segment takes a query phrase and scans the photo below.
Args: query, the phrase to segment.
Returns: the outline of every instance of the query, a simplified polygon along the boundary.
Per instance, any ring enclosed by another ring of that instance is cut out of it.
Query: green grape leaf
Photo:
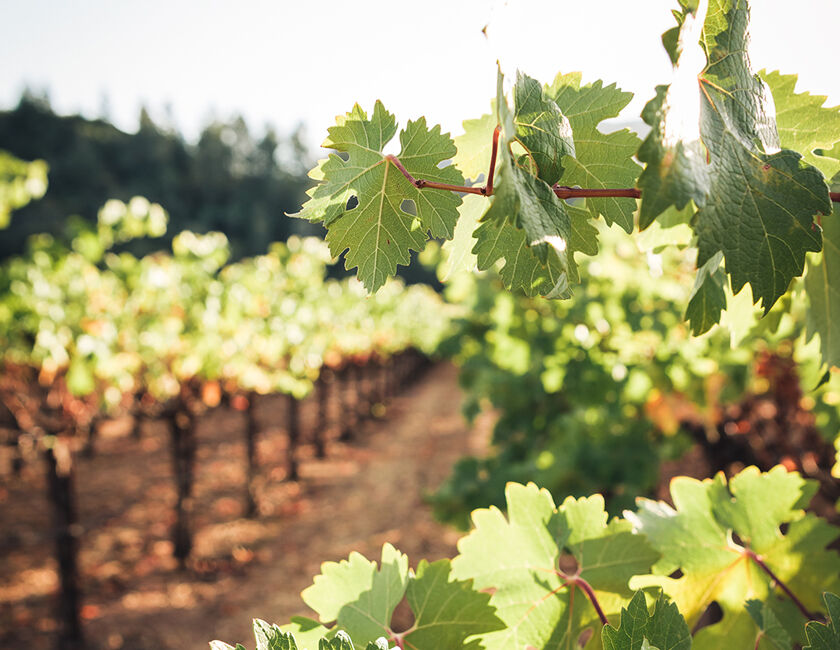
[[[816,333],[820,335],[820,348],[823,361],[830,366],[840,366],[840,211],[836,210],[823,221],[823,236],[824,246],[822,256],[809,258],[807,273],[804,280],[806,293],[810,304],[806,314],[807,332],[809,337]]]
[[[390,620],[394,610],[404,596],[409,579],[408,558],[389,544],[384,544],[379,567],[356,552],[350,554],[349,558],[340,562],[327,562],[322,565],[320,575],[315,577],[313,584],[300,594],[304,602],[316,612],[323,623],[335,622],[338,627],[349,631],[358,642],[368,643],[382,636],[388,636]]]
[[[506,289],[519,290],[530,296],[542,295],[551,298],[570,298],[571,292],[568,262],[569,258],[561,259],[554,251],[550,251],[546,265],[541,264],[536,255],[527,244],[525,233],[507,222],[484,221],[474,232],[476,242],[473,249],[478,270],[487,270],[502,258],[506,262],[499,272]]]
[[[214,640],[209,643],[211,650],[247,650],[242,644],[237,643],[235,647],[225,642],[218,640]]]
[[[575,148],[572,136],[572,129],[568,119],[563,115],[555,102],[546,95],[541,84],[534,79],[518,72],[514,90],[514,120],[516,139],[527,149],[537,168],[537,176],[550,186],[557,182],[563,173],[562,158],[567,155],[575,156]]]
[[[490,595],[473,590],[471,581],[459,581],[450,579],[451,561],[444,559],[430,564],[424,560],[418,565],[416,577],[409,582],[406,597],[415,619],[414,625],[405,636],[405,647],[422,649],[447,648],[481,648],[477,641],[466,643],[467,637],[502,629],[505,625],[496,615],[493,607],[489,604]]]
[[[626,607],[621,610],[620,626],[616,628],[608,624],[602,628],[602,638],[604,650],[641,650],[646,647],[661,650],[691,650],[691,634],[687,624],[673,603],[667,601],[661,594],[656,602],[653,614],[649,614],[644,593],[638,590]]]
[[[825,608],[829,616],[828,624],[812,621],[806,625],[806,634],[809,645],[802,650],[835,650],[840,647],[840,598],[833,593],[823,593]]]
[[[318,622],[309,618],[301,616],[293,616],[290,623],[279,627],[284,632],[292,634],[300,647],[300,650],[307,650],[317,647],[321,639],[327,638],[328,639],[337,632],[335,628],[330,629]]]
[[[507,288],[520,289],[530,296],[540,294],[550,298],[567,298],[571,296],[571,284],[579,280],[573,251],[597,251],[597,233],[578,208],[572,218],[570,207],[558,198],[549,184],[521,166],[509,149],[509,145],[517,136],[516,118],[507,105],[502,88],[503,76],[498,73],[497,121],[502,127],[498,170],[492,202],[474,233],[476,243],[473,249],[479,270],[487,270],[500,260],[505,260],[500,274]],[[519,82],[530,88],[537,88],[529,77],[521,76]]]
[[[493,133],[498,122],[494,102],[492,108],[492,112],[484,115],[477,119],[463,121],[464,133],[454,138],[454,142],[457,152],[453,158],[453,163],[466,177],[476,181],[483,175],[486,179],[488,173],[491,156]]]
[[[256,650],[298,650],[298,646],[294,637],[290,632],[284,632],[279,626],[268,623],[260,619],[254,619],[253,624],[253,629],[256,641]]]
[[[684,14],[677,49],[680,53],[672,85],[659,88],[642,116],[653,129],[639,149],[638,158],[647,164],[637,183],[643,192],[639,225],[643,228],[670,205],[682,208],[692,199],[700,208],[693,223],[698,239],[698,266],[722,251],[735,294],[749,282],[754,302],[760,302],[766,314],[778,298],[786,292],[791,280],[803,272],[806,251],[819,251],[822,245],[820,233],[813,221],[814,215],[831,213],[827,187],[819,171],[803,161],[800,153],[781,149],[771,102],[764,82],[750,71],[747,49],[748,8],[744,0],[735,1],[728,10],[717,2],[707,16],[708,1],[702,0],[695,12]]]
[[[394,609],[405,597],[414,615],[414,624],[401,635],[407,648],[422,650],[440,647],[477,649],[476,643],[465,640],[471,636],[500,629],[503,625],[490,604],[490,596],[473,589],[472,582],[451,578],[451,563],[447,559],[430,564],[421,560],[416,573],[409,571],[407,558],[386,543],[383,547],[380,568],[357,553],[352,553],[348,559],[339,563],[324,563],[322,572],[302,594],[304,601],[317,612],[321,620],[328,623],[335,621],[335,628],[347,631],[357,643],[373,643],[395,635],[390,626]],[[307,643],[312,641],[320,630],[321,637],[329,637],[331,633],[312,620],[298,619],[297,626],[308,627]]]
[[[820,604],[816,595],[840,584],[840,557],[825,548],[838,536],[838,529],[802,509],[814,494],[816,486],[779,466],[763,474],[751,466],[727,482],[722,474],[703,482],[681,476],[671,482],[671,494],[676,510],[662,502],[638,499],[638,512],[625,515],[663,556],[652,569],[655,575],[634,577],[630,584],[635,588],[660,586],[673,600],[690,625],[694,625],[711,602],[717,602],[723,612],[722,620],[699,631],[694,640],[695,650],[723,647],[748,647],[755,641],[755,627],[743,604],[748,599],[768,600],[782,594],[746,550],[755,553],[785,583],[808,609],[817,610]],[[779,610],[780,620],[789,632],[799,626],[798,613]],[[677,570],[683,573],[682,577],[668,577]]]
[[[476,244],[474,232],[482,215],[486,210],[488,199],[483,196],[470,194],[465,196],[462,204],[459,208],[459,216],[453,238],[444,242],[442,249],[444,257],[439,269],[439,276],[442,282],[459,273],[474,271],[477,265],[477,261],[473,249]]]
[[[720,321],[722,311],[726,308],[727,304],[725,291],[726,277],[719,268],[722,261],[722,253],[718,253],[707,261],[699,270],[695,279],[695,283],[686,309],[685,318],[689,321],[693,335],[698,336],[708,331]]]
[[[321,640],[320,636],[311,640],[310,644],[299,645],[295,634],[276,625],[270,624],[260,619],[253,619],[253,630],[256,642],[256,650],[315,650],[316,644]],[[238,644],[234,647],[224,642],[215,640],[210,643],[211,650],[245,650],[245,646]]]
[[[769,604],[753,599],[745,602],[745,608],[759,629],[759,637],[764,639],[777,650],[790,650],[793,644],[790,636],[781,624]],[[759,647],[757,641],[755,647]]]
[[[323,639],[319,640],[319,650],[354,650],[354,645],[349,635],[342,630],[338,632],[332,639]],[[369,649],[374,644],[372,643],[368,645]]]
[[[539,649],[574,648],[585,630],[592,629],[597,643],[600,620],[592,604],[561,567],[576,564],[577,575],[590,585],[606,615],[615,617],[633,595],[626,584],[631,575],[647,572],[658,556],[642,537],[632,533],[628,521],[614,520],[608,523],[601,495],[576,500],[570,497],[557,509],[550,493],[535,486],[509,483],[506,490],[508,517],[494,507],[473,511],[474,530],[459,542],[459,554],[453,562],[453,574],[460,579],[473,579],[477,589],[494,589],[490,604],[497,608],[497,615],[506,625],[505,629],[482,635],[481,640],[487,650],[532,646]]]
[[[565,171],[559,181],[564,185],[591,188],[617,188],[634,186],[639,175],[640,168],[633,158],[641,143],[636,135],[627,129],[603,133],[597,127],[604,120],[616,117],[632,98],[632,93],[624,92],[612,84],[605,87],[601,81],[581,87],[581,73],[559,74],[546,91],[570,122],[575,141],[575,152],[563,160]],[[620,198],[586,198],[586,206],[593,219],[601,214],[608,224],[616,223],[629,234],[633,230],[636,199]]]
[[[542,264],[546,264],[550,251],[558,256],[564,265],[571,232],[571,224],[564,202],[557,198],[551,187],[519,166],[508,151],[503,151],[496,189],[491,205],[482,217],[482,221],[510,222],[524,231],[529,248],[535,253]]]
[[[308,192],[310,198],[295,216],[324,224],[328,231],[326,238],[334,257],[347,250],[346,269],[358,267],[358,277],[369,291],[376,291],[395,272],[398,264],[407,265],[410,260],[410,250],[422,250],[429,232],[435,237],[452,238],[461,198],[456,192],[417,189],[382,151],[397,132],[395,118],[377,100],[371,120],[357,104],[346,116],[338,118],[323,146],[345,154],[346,159],[336,154],[321,162],[309,175],[319,183]],[[400,133],[401,150],[397,158],[413,178],[455,185],[463,185],[463,177],[454,165],[439,167],[456,154],[453,141],[436,126],[429,129],[424,118],[408,123]],[[413,202],[413,208],[405,202]]]
[[[840,139],[840,107],[824,107],[826,97],[805,92],[801,93],[794,93],[798,75],[785,75],[775,71],[760,71],[759,75],[766,82],[772,93],[776,111],[776,119],[779,136],[782,146],[802,153],[805,161],[817,168],[829,179],[840,171],[840,159],[816,154],[816,150],[830,150]]]

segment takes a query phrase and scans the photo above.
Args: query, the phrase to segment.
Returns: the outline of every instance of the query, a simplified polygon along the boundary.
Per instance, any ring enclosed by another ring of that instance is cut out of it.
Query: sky
[[[269,124],[283,133],[303,124],[306,143],[315,149],[338,114],[350,110],[356,101],[369,110],[377,98],[402,122],[422,116],[456,135],[462,121],[486,113],[495,91],[496,60],[508,74],[518,69],[548,83],[558,71],[582,70],[585,82],[601,78],[636,93],[623,118],[636,118],[657,84],[669,83],[671,67],[658,37],[674,23],[670,13],[677,0],[425,0],[419,3],[390,0],[334,1],[234,0],[0,0],[0,108],[14,107],[24,87],[47,92],[55,109],[60,113],[80,112],[93,118],[105,114],[123,130],[136,130],[140,105],[148,106],[154,120],[170,120],[192,141],[212,116],[224,119],[241,113],[258,133]],[[831,104],[840,104],[840,76],[836,59],[836,29],[840,22],[840,0],[754,0],[751,55],[755,67],[800,74],[800,88],[828,96]]]

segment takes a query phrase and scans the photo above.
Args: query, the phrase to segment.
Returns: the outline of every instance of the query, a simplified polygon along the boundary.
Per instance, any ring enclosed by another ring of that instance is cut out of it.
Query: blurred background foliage
[[[221,231],[229,237],[234,258],[264,253],[268,242],[285,240],[290,234],[315,234],[307,225],[280,218],[284,212],[297,210],[308,183],[304,172],[310,161],[297,131],[283,136],[269,128],[260,134],[252,133],[242,117],[208,123],[195,144],[189,144],[176,130],[155,123],[144,108],[140,114],[138,132],[131,134],[120,131],[104,119],[91,120],[77,115],[61,116],[54,113],[47,98],[25,93],[15,109],[0,113],[0,148],[23,160],[43,160],[49,168],[49,189],[42,201],[34,202],[19,211],[0,241],[0,259],[22,251],[27,237],[38,232],[60,232],[67,215],[79,215],[92,222],[103,203],[112,198],[126,201],[138,194],[164,206],[171,216],[170,237],[187,228],[196,232]],[[144,244],[150,249],[170,247],[165,235],[162,241]]]

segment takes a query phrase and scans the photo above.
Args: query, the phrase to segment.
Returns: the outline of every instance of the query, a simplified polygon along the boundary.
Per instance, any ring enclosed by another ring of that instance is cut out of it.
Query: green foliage
[[[633,186],[639,174],[639,166],[633,159],[640,142],[635,134],[626,129],[603,133],[598,128],[604,120],[617,117],[619,113],[632,99],[632,93],[624,92],[612,84],[606,86],[600,81],[581,86],[581,73],[561,74],[555,78],[548,91],[567,116],[576,139],[576,146],[573,156],[565,158],[566,170],[560,181],[565,185],[600,189]],[[586,210],[593,219],[602,216],[608,225],[616,223],[628,233],[633,231],[635,206],[634,200],[615,198],[588,198],[586,202]],[[589,252],[580,246],[575,246],[588,255],[594,255],[595,251]]]
[[[690,650],[692,645],[690,629],[674,603],[668,601],[661,594],[655,602],[654,611],[650,615],[643,591],[637,591],[626,608],[622,608],[619,628],[606,625],[602,628],[602,635],[604,650],[640,650],[646,647],[658,650]]]
[[[309,192],[311,198],[296,216],[324,224],[328,228],[327,240],[335,256],[348,249],[345,265],[348,269],[359,266],[358,276],[369,291],[377,291],[396,270],[397,264],[408,265],[410,250],[423,250],[429,232],[436,237],[452,238],[460,199],[456,194],[420,192],[381,151],[397,131],[395,118],[377,101],[371,120],[358,105],[329,130],[330,135],[323,145],[347,155],[346,159],[334,154],[320,163],[311,176],[322,182]],[[438,164],[454,156],[454,146],[448,136],[440,133],[440,127],[426,128],[425,118],[408,124],[400,134],[402,146],[399,158],[406,170],[416,178],[457,185],[463,183],[463,176],[452,166],[438,168]],[[403,204],[408,201],[413,202],[413,210]]]
[[[467,638],[504,627],[488,603],[490,597],[473,589],[471,580],[456,580],[451,576],[450,560],[441,560],[431,564],[421,560],[416,572],[409,570],[407,557],[386,543],[383,548],[379,567],[356,552],[340,563],[329,562],[322,565],[322,572],[302,594],[303,601],[318,614],[322,625],[300,619],[287,629],[293,632],[306,625],[316,634],[327,634],[334,630],[346,630],[358,642],[372,642],[378,638],[400,639],[408,648],[478,648]],[[391,619],[396,606],[405,599],[414,615],[414,623],[408,630],[397,632],[391,628]],[[323,625],[335,625],[331,630]]]
[[[760,647],[759,640],[765,640],[765,645],[769,645],[776,650],[788,650],[792,645],[792,641],[788,633],[780,623],[772,608],[766,603],[756,600],[748,600],[745,605],[746,610],[755,623],[759,630],[756,641],[756,647]]]
[[[805,650],[829,650],[835,648],[840,647],[840,598],[833,593],[825,593],[823,596],[825,604],[825,609],[829,614],[828,624],[824,624],[819,622],[809,622],[806,627],[806,634],[809,645],[805,646]]]
[[[786,292],[792,278],[802,274],[806,252],[821,250],[821,236],[813,221],[815,213],[828,214],[832,210],[824,179],[816,169],[802,162],[800,153],[780,149],[779,137],[765,84],[751,72],[745,46],[750,13],[745,2],[739,0],[726,13],[712,10],[706,22],[706,2],[700,2],[697,10],[682,15],[674,84],[659,89],[657,97],[645,108],[645,119],[653,128],[639,153],[648,166],[638,180],[642,190],[641,225],[645,226],[671,203],[681,208],[691,199],[701,208],[693,221],[699,244],[698,266],[722,251],[735,294],[749,281],[755,302],[762,301],[765,312]],[[697,44],[702,34],[704,47]]]
[[[810,307],[807,313],[808,334],[819,334],[822,358],[830,366],[840,366],[840,334],[835,326],[840,320],[840,212],[835,210],[825,220],[823,230],[824,247],[821,260],[810,259],[805,280],[805,285]]]
[[[496,508],[473,511],[474,531],[459,542],[459,556],[453,561],[453,572],[457,577],[474,579],[477,589],[494,590],[491,600],[506,628],[483,636],[484,647],[488,650],[532,646],[539,648],[572,647],[587,627],[594,630],[600,625],[596,611],[571,577],[583,579],[593,589],[606,615],[616,614],[632,595],[626,584],[632,575],[646,572],[659,557],[644,538],[632,534],[629,522],[615,519],[608,523],[603,498],[598,495],[576,500],[570,497],[556,508],[550,494],[532,484],[526,486],[510,483],[506,489],[507,518]],[[576,570],[567,573],[560,566],[561,555],[573,558]]]
[[[663,503],[640,499],[638,511],[630,516],[637,530],[648,537],[662,557],[653,568],[654,575],[634,578],[633,587],[659,586],[672,598],[690,625],[694,624],[713,600],[723,609],[723,620],[699,631],[694,640],[694,650],[719,647],[723,643],[745,648],[755,640],[754,624],[744,605],[746,600],[756,599],[766,602],[792,638],[801,638],[801,615],[785,605],[774,582],[752,557],[753,552],[800,598],[806,607],[819,610],[819,593],[840,587],[840,557],[825,548],[838,536],[837,529],[803,509],[816,491],[816,485],[778,467],[764,475],[750,467],[727,482],[722,475],[704,481],[682,478],[671,481],[671,494],[676,510]],[[680,578],[668,577],[678,570],[683,574]]]
[[[313,638],[287,631],[259,619],[254,619],[253,628],[256,641],[256,650],[355,650],[354,642],[348,634],[342,630],[325,636],[318,634]],[[393,650],[385,638],[380,638],[365,645],[366,650]],[[244,646],[238,644],[234,647],[224,642],[216,640],[209,643],[212,650],[245,650]]]
[[[681,309],[696,336],[708,331],[718,322],[727,322],[734,342],[752,327],[752,303],[759,303],[766,316],[805,271],[806,254],[820,252],[824,242],[819,219],[832,213],[825,176],[839,171],[840,110],[823,107],[825,98],[795,91],[795,77],[772,72],[755,75],[745,54],[750,11],[746,0],[683,2],[674,14],[678,23],[662,39],[676,70],[672,84],[658,87],[642,116],[653,129],[642,143],[628,130],[603,133],[603,121],[617,116],[632,96],[600,81],[582,87],[580,73],[561,74],[547,87],[519,72],[509,108],[500,74],[493,113],[464,122],[465,132],[446,155],[454,164],[444,165],[443,148],[428,179],[434,181],[441,168],[477,181],[495,174],[494,192],[470,197],[460,205],[458,218],[436,232],[424,224],[404,237],[401,261],[409,248],[422,247],[428,231],[447,239],[448,275],[460,268],[498,269],[505,287],[533,296],[571,298],[579,282],[585,287],[593,280],[578,270],[581,255],[598,255],[597,232],[592,222],[601,218],[631,233],[636,222],[657,245],[696,246],[696,280]],[[833,231],[826,226],[827,243],[823,261],[812,255],[806,288],[814,313],[809,316],[810,330],[821,334],[824,361],[834,363],[837,319],[830,317],[836,288]],[[328,235],[335,254],[348,247],[354,260],[378,260],[383,272],[396,266],[397,258],[381,263],[381,240],[370,235],[369,225]],[[328,200],[322,166],[312,172],[319,184],[302,216],[329,224],[336,214],[351,214],[338,176],[333,199]],[[555,198],[563,186],[607,191],[635,186],[641,191],[641,202],[625,196],[594,196],[571,202]],[[383,181],[372,185],[385,190],[383,203],[398,206],[412,188],[387,186]],[[489,170],[491,143],[496,127],[501,130],[496,170]],[[361,271],[368,287],[381,284],[383,278],[367,268]],[[332,167],[337,170],[353,164],[333,156]],[[329,138],[325,146],[340,150],[347,145]],[[393,118],[383,113],[381,122],[394,132]],[[426,188],[417,193],[441,195],[450,191]],[[370,164],[383,159],[376,146]],[[749,283],[750,295],[741,291]]]
[[[495,507],[473,511],[474,529],[458,542],[458,554],[452,561],[420,562],[415,573],[409,567],[408,558],[386,543],[379,565],[355,553],[339,563],[328,562],[302,597],[319,615],[321,622],[298,618],[283,627],[254,622],[259,648],[350,650],[350,638],[372,650],[395,646],[411,650],[531,648],[537,650],[653,650],[685,650],[709,648],[790,648],[794,642],[804,643],[805,619],[781,588],[782,584],[817,615],[827,610],[830,624],[807,623],[807,636],[812,648],[837,648],[840,598],[826,593],[824,608],[819,599],[821,587],[838,583],[838,554],[825,548],[838,535],[838,529],[801,511],[815,489],[798,476],[779,467],[765,474],[749,467],[727,483],[720,477],[702,482],[678,476],[672,492],[677,511],[663,502],[640,501],[640,511],[609,520],[601,495],[565,499],[558,507],[549,492],[534,485],[508,484],[504,513]],[[690,628],[714,599],[724,608],[724,619],[691,635]],[[393,610],[405,598],[415,617],[410,629],[400,632],[391,629]],[[662,573],[680,567],[686,575],[670,579]],[[230,646],[215,642],[214,650],[229,650]],[[637,587],[656,584],[655,592]]]
[[[513,118],[516,137],[529,154],[535,165],[537,172],[536,176],[550,186],[557,182],[563,174],[563,158],[568,155],[575,156],[575,150],[571,126],[568,119],[563,115],[555,102],[547,96],[539,82],[519,72],[514,89],[515,112]]]
[[[4,151],[0,150],[0,229],[5,228],[9,225],[11,212],[24,206],[34,199],[38,199],[45,193],[47,186],[47,165],[42,161],[26,162],[18,159]]]
[[[227,390],[288,393],[302,398],[310,391],[324,365],[338,365],[350,358],[387,358],[411,346],[432,353],[447,326],[449,316],[439,297],[426,286],[407,288],[394,281],[373,300],[366,300],[362,287],[354,280],[326,280],[326,269],[331,257],[322,241],[292,237],[287,244],[275,244],[268,254],[229,264],[230,244],[222,233],[195,234],[186,230],[172,239],[172,255],[154,254],[138,258],[127,252],[115,253],[113,247],[138,237],[157,236],[166,228],[167,215],[161,207],[137,196],[127,203],[111,200],[101,209],[94,229],[80,220],[69,226],[67,242],[45,236],[33,239],[26,255],[8,260],[0,269],[0,343],[3,363],[36,367],[47,384],[62,376],[72,394],[89,397],[108,412],[120,406],[125,396],[144,392],[163,402],[178,395],[183,385],[195,380],[220,382]],[[412,314],[410,327],[401,324]]]
[[[570,301],[552,301],[511,296],[490,277],[461,276],[452,282],[447,296],[464,307],[465,316],[457,320],[455,333],[441,348],[461,366],[460,382],[466,393],[465,411],[471,419],[486,407],[498,413],[489,456],[459,461],[451,477],[432,498],[437,517],[464,527],[470,510],[491,504],[503,505],[505,482],[533,480],[556,496],[603,493],[612,514],[632,506],[635,495],[651,490],[657,481],[659,461],[682,451],[686,444],[676,412],[683,403],[683,417],[701,422],[724,399],[738,399],[750,384],[750,353],[748,349],[731,350],[727,333],[721,330],[694,339],[682,318],[682,307],[690,292],[685,280],[693,271],[689,254],[667,249],[661,254],[645,253],[618,228],[600,228],[601,253],[580,266],[588,281],[584,291]],[[793,334],[781,327],[776,334],[755,333],[755,339],[785,338]],[[715,399],[710,387],[726,376],[725,392]],[[660,275],[660,265],[672,269],[671,275]],[[674,400],[675,407],[669,407],[665,398]]]

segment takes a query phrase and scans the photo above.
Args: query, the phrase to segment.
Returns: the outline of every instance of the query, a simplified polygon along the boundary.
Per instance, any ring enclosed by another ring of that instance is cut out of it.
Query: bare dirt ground
[[[240,412],[216,411],[199,422],[194,509],[195,549],[188,569],[178,570],[169,539],[175,496],[168,434],[162,423],[148,423],[139,442],[125,435],[130,423],[114,422],[103,428],[95,458],[76,461],[84,631],[90,648],[206,649],[208,640],[219,639],[253,645],[249,622],[254,616],[282,624],[295,614],[311,614],[298,596],[325,561],[346,558],[353,549],[376,559],[384,542],[390,542],[409,555],[411,562],[454,555],[458,533],[436,523],[422,497],[445,479],[455,461],[466,453],[482,453],[489,435],[489,419],[470,430],[462,419],[456,369],[445,364],[434,367],[417,383],[389,403],[384,419],[363,422],[351,443],[331,442],[326,460],[315,460],[311,446],[301,449],[300,481],[284,481],[285,435],[276,427],[282,420],[283,399],[268,397],[259,403],[257,415],[263,427],[258,449],[261,470],[258,519],[242,519],[245,472],[244,422]],[[19,479],[0,478],[0,647],[51,648],[55,631],[51,608],[57,583],[42,466],[28,465]],[[315,403],[304,404],[303,428],[314,419]]]

